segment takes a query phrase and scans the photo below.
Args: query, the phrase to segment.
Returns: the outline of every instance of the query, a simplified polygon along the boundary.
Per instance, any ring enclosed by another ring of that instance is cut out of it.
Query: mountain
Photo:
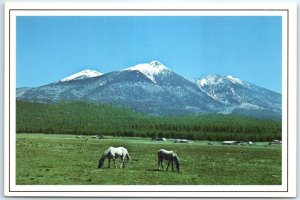
[[[254,85],[231,76],[226,77],[217,75],[212,75],[199,79],[189,80],[174,72],[164,65],[157,61],[153,61],[149,63],[140,64],[117,71],[102,74],[98,72],[85,70],[53,83],[39,87],[22,90],[17,89],[17,99],[22,100],[26,100],[35,102],[52,103],[64,100],[74,100],[105,103],[128,107],[136,111],[142,112],[155,115],[173,115],[193,113],[199,114],[204,113],[234,113],[243,114],[244,111],[250,115],[265,115],[261,112],[267,112],[274,116],[280,117],[281,113],[281,95],[271,91]]]
[[[51,84],[31,89],[18,98],[35,102],[43,102],[50,103],[65,100],[77,100],[115,104],[131,108],[136,111],[159,115],[165,115],[184,114],[192,112],[213,112],[222,105],[201,91],[199,87],[190,81],[172,71],[157,61],[154,61],[149,63],[141,64],[118,71],[107,73],[100,76],[90,78],[51,83]]]
[[[225,105],[224,113],[239,113],[239,114],[248,112],[249,113],[255,111],[261,115],[281,115],[281,94],[272,91],[255,85],[237,78],[230,75],[226,76],[214,75],[209,75],[203,78],[192,80],[201,90],[214,99]]]

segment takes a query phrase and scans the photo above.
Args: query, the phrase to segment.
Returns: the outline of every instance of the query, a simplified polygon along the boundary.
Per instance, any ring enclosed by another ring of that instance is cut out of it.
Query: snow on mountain
[[[200,79],[195,79],[191,81],[195,83],[200,87],[202,87],[206,85],[215,85],[220,83],[223,79],[221,76],[217,75],[212,74],[214,75],[209,75],[204,78]]]
[[[227,114],[232,113],[246,115],[260,116],[281,117],[281,94],[269,90],[232,76],[209,75],[204,78],[189,80],[178,74],[172,71],[164,65],[157,61],[151,61],[153,62],[140,64],[118,71],[113,71],[105,74],[92,70],[85,70],[77,73],[53,83],[35,88],[17,88],[17,99],[38,102],[49,103],[64,100],[75,100],[113,104],[128,107],[137,111],[157,115],[168,115],[194,113],[223,113]],[[83,80],[81,81],[71,81],[73,80]]]
[[[243,86],[243,81],[239,79],[232,76],[233,75],[229,75],[228,74],[227,79],[234,83],[238,84],[242,84]]]
[[[226,86],[232,84],[232,81],[227,78],[227,77],[214,74],[210,74],[212,75],[207,75],[206,77],[198,79],[191,79],[191,81],[197,85],[200,89],[213,99],[225,104],[226,105],[230,105],[228,97],[230,97],[229,96],[237,98],[237,96],[235,93],[234,89],[231,87],[226,88]]]
[[[196,83],[198,86],[202,87],[206,85],[217,85],[225,81],[225,82],[229,82],[228,81],[235,84],[240,84],[246,86],[247,84],[247,83],[238,78],[234,77],[231,75],[225,76],[227,77],[214,74],[212,74],[200,79],[193,79],[192,81]]]
[[[64,82],[74,80],[79,80],[89,78],[97,77],[102,75],[103,74],[99,72],[94,70],[93,70],[88,69],[84,70],[80,72],[74,74],[65,78],[62,79],[58,82]]]
[[[231,111],[235,109],[258,110],[268,110],[280,113],[281,109],[281,94],[277,93],[242,80],[231,75],[226,76],[214,75],[209,75],[203,78],[190,80],[199,86],[198,87],[209,96],[218,101],[224,104],[226,112]]]
[[[147,77],[154,83],[156,83],[155,75],[163,73],[171,70],[168,69],[168,68],[159,62],[157,61],[151,61],[153,62],[140,64],[121,70],[122,71],[138,71],[142,73]]]

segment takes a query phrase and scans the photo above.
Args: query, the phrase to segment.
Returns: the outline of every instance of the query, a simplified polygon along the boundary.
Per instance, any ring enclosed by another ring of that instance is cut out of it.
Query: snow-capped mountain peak
[[[156,60],[150,62],[150,66],[153,67],[160,69],[164,70],[162,69],[168,69],[168,68],[158,61],[154,61]]]
[[[87,69],[85,70],[84,70],[80,72],[74,74],[65,78],[61,79],[60,82],[64,82],[74,80],[79,80],[89,78],[101,76],[103,73],[98,72],[98,71]]]
[[[227,79],[234,83],[241,84],[243,85],[243,81],[240,79],[236,78],[231,75],[229,75],[228,74]]]
[[[155,76],[158,74],[168,71],[170,71],[168,68],[159,62],[157,61],[151,61],[153,62],[140,64],[121,70],[124,71],[138,71],[142,73],[147,77],[153,82],[156,83]]]

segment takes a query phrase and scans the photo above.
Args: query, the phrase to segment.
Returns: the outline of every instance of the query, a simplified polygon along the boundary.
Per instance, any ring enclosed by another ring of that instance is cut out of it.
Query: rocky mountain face
[[[197,84],[199,88],[209,96],[218,101],[224,105],[223,113],[232,113],[249,115],[258,116],[260,115],[267,118],[275,116],[280,118],[281,114],[281,94],[272,91],[255,85],[232,76],[209,75],[200,79],[193,79],[192,81]]]
[[[141,64],[118,71],[115,71],[103,74],[99,72],[91,70],[84,70],[61,80],[47,85],[33,88],[17,88],[17,99],[36,102],[51,103],[66,100],[75,100],[105,103],[128,107],[134,110],[155,115],[172,115],[193,113],[197,114],[208,113],[232,113],[248,115],[256,117],[281,118],[281,94],[266,89],[230,76],[210,75],[206,77],[192,80],[187,79],[174,72],[162,64],[157,61],[151,61],[153,62]]]

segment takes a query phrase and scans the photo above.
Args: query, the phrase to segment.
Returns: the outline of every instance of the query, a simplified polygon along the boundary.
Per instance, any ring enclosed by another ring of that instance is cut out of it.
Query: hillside
[[[150,116],[146,114],[138,113],[126,108],[94,103],[67,101],[51,104],[36,103],[23,101],[17,101],[16,120],[17,133],[31,133],[62,134],[74,134],[87,135],[98,134],[118,136],[127,136],[131,137],[136,136],[146,137],[161,136],[169,138],[182,138],[202,140],[240,140],[263,141],[269,141],[275,139],[281,139],[281,121],[277,120],[260,120],[252,118],[232,115],[212,114],[198,115],[187,115],[163,117],[164,116]]]

